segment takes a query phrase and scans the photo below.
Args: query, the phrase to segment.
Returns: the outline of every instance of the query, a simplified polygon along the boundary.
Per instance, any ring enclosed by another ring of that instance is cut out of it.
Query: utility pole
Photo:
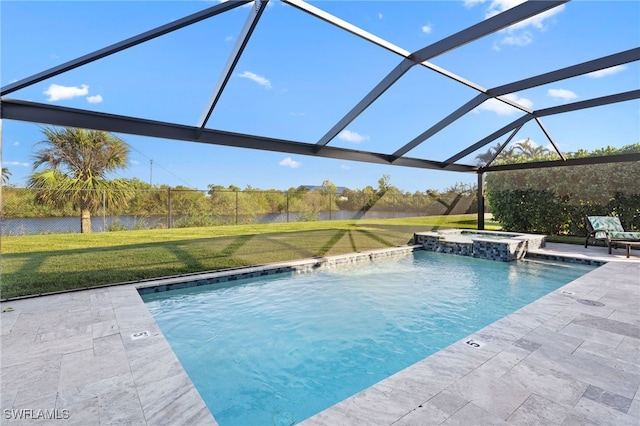
[[[150,185],[152,185],[153,168],[153,159],[150,159]]]

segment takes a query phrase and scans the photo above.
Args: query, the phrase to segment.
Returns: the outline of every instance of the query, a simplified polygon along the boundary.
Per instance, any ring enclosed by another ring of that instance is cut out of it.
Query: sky
[[[272,0],[263,14],[210,119],[207,128],[315,144],[328,131],[403,59],[396,55],[281,2]],[[196,126],[202,114],[250,10],[246,5],[9,94],[9,98]],[[390,184],[404,191],[444,190],[457,183],[476,184],[477,175],[381,165],[117,134],[131,146],[128,166],[111,177],[136,178],[146,182],[203,189],[215,185],[284,190],[301,185],[320,185],[325,180],[354,189],[377,185],[378,179],[388,174]],[[640,1],[573,1],[429,60],[432,63],[487,89],[640,46]],[[218,1],[0,1],[0,85],[6,85],[211,6]],[[420,66],[414,66],[328,145],[390,154],[477,95],[476,91]],[[442,1],[315,1],[311,4],[412,53],[517,4],[515,0]],[[563,152],[640,143],[640,101],[636,100],[541,119],[544,126]],[[636,62],[506,95],[511,99],[534,110],[640,88],[640,64]],[[411,157],[442,161],[519,117],[523,113],[490,100],[407,153]],[[4,119],[2,123],[2,165],[11,171],[10,184],[23,187],[32,171],[33,153],[42,146],[42,125]],[[517,133],[511,144],[528,138],[538,145],[551,146],[541,128],[532,120]],[[463,158],[460,163],[475,164],[480,151]],[[507,134],[487,147],[506,140]]]

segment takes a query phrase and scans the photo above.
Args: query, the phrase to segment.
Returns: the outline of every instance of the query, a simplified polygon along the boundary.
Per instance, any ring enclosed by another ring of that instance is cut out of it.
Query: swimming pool
[[[238,281],[233,284],[218,284],[143,295],[144,300],[191,379],[220,425],[294,424],[403,369],[592,270],[593,266],[548,264],[537,262],[500,262],[422,251],[413,254],[359,266],[352,266],[299,275],[287,274]]]

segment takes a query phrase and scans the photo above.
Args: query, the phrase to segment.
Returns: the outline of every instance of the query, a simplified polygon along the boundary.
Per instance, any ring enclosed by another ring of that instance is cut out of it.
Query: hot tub
[[[414,233],[414,244],[420,244],[426,250],[500,261],[511,261],[523,258],[528,250],[545,247],[545,235],[508,232],[460,229],[447,229],[436,231]]]

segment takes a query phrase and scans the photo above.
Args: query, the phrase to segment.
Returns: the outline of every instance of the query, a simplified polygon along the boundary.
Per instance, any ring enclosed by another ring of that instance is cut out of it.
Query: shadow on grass
[[[242,235],[240,236],[196,239],[84,249],[58,250],[32,253],[3,254],[3,269],[0,295],[4,298],[107,285],[209,270],[246,266],[247,262],[233,256],[256,235]]]
[[[387,247],[392,247],[396,245],[396,244],[389,241],[374,233],[367,230],[362,229],[358,229],[356,232],[360,233],[373,240]]]
[[[302,248],[298,245],[292,244],[282,239],[282,234],[276,234],[276,237],[270,234],[266,234],[261,237],[268,242],[284,249],[291,252],[296,252],[300,254],[300,258],[312,257],[315,256],[315,252],[306,248]]]
[[[9,254],[3,254],[1,297],[6,298],[68,290],[89,288],[113,284],[253,265],[294,260],[330,254],[340,254],[405,244],[411,233],[407,233],[404,226],[386,227],[350,230],[332,229],[242,235],[135,244],[106,247]]]
[[[334,234],[317,252],[316,256],[323,256],[327,254],[348,231],[346,230],[337,230]]]
[[[194,270],[199,271],[207,270],[207,265],[202,262],[202,257],[195,256],[192,251],[188,250],[184,244],[173,244],[165,248],[171,253],[184,265],[186,270],[190,271]],[[211,250],[212,254],[218,253],[216,256],[232,258],[236,252],[250,241],[255,235],[243,235],[232,238],[233,239],[228,245],[218,252]]]
[[[348,233],[348,234],[352,251],[356,253],[357,249],[356,243],[354,239],[353,233],[350,229]]]

